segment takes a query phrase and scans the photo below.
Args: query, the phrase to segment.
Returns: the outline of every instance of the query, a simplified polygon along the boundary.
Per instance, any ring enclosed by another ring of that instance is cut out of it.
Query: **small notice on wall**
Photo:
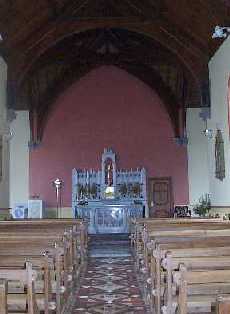
[[[11,209],[11,214],[14,219],[24,219],[28,217],[28,203],[16,203],[13,209]]]
[[[42,218],[43,214],[43,202],[42,200],[34,199],[32,200],[28,200],[28,218],[38,218],[38,219]]]

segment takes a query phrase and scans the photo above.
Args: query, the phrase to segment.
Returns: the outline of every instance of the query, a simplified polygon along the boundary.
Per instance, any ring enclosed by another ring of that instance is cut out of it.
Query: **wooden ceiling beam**
[[[36,34],[31,42],[28,42],[27,45],[19,55],[18,50],[13,57],[11,55],[11,62],[12,68],[15,74],[15,78],[19,78],[19,83],[22,82],[26,74],[36,60],[47,50],[62,39],[75,33],[97,28],[122,28],[142,34],[157,41],[158,42],[178,58],[196,77],[207,64],[207,59],[198,55],[194,54],[192,50],[187,48],[182,42],[177,40],[162,28],[160,24],[141,23],[135,19],[120,19],[112,20],[104,19],[106,20],[88,21],[77,21],[75,20],[71,22],[67,21],[53,25],[47,29],[45,33]]]
[[[155,45],[154,41],[147,37],[143,38],[142,36],[135,33],[120,31],[111,29],[107,35],[103,36],[103,29],[99,32],[96,30],[87,32],[87,36],[81,36],[84,34],[74,35],[71,39],[62,41],[53,47],[47,50],[43,56],[36,61],[32,71],[35,72],[45,66],[55,64],[60,64],[71,63],[74,59],[83,60],[91,62],[92,59],[101,58],[102,54],[99,51],[107,41],[113,46],[116,51],[111,53],[116,58],[126,60],[136,60],[136,63],[140,61],[147,65],[153,65],[158,63],[173,64],[177,67],[183,68],[183,66],[178,64],[178,59],[158,45]]]
[[[21,13],[20,12],[20,2],[9,0],[2,6],[10,15],[15,14],[9,12],[16,12],[15,20],[23,22],[14,32],[10,32],[10,37],[4,42],[4,47],[7,52],[11,51],[12,55],[11,59],[13,59],[17,50],[23,54],[27,48],[37,44],[44,36],[50,32],[53,24],[57,24],[67,19],[71,23],[74,18],[78,21],[86,20],[90,23],[94,20],[103,20],[103,17],[81,17],[76,14],[81,11],[81,7],[85,7],[90,13],[90,8],[95,7],[95,0],[40,0],[47,4],[47,13],[45,9],[37,15],[32,18],[28,16],[29,21],[24,22],[20,20]],[[178,40],[180,45],[184,43],[184,48],[190,49],[193,54],[199,55],[204,58],[209,58],[213,53],[217,46],[216,42],[210,43],[209,39],[200,36],[199,25],[195,25],[191,28],[180,24],[180,17],[177,23],[173,22],[170,17],[170,1],[154,0],[145,0],[141,2],[137,0],[126,0],[119,2],[113,0],[108,1],[116,8],[118,7],[124,15],[124,19],[131,21],[132,17],[138,23],[149,23],[153,26],[158,24],[157,29],[160,24],[163,31],[167,32],[171,40]],[[210,24],[210,20],[217,21],[225,21],[227,17],[228,7],[223,0],[216,1],[211,0],[207,2],[201,0],[196,6],[193,2],[186,4],[190,9],[188,19],[195,14],[199,14],[198,8],[199,4],[203,10],[207,8],[207,19],[202,21],[205,27]],[[180,0],[176,0],[176,6],[180,9]],[[0,17],[1,22],[7,14],[3,13]],[[5,28],[9,27],[9,22],[4,22]],[[182,12],[178,10],[178,18]],[[12,16],[7,16],[8,20],[12,19]],[[31,3],[29,8],[28,12],[31,11]],[[182,8],[183,10],[184,1],[182,1]],[[109,20],[115,19],[110,16]],[[138,16],[131,16],[136,13]]]
[[[201,74],[207,66],[207,59],[198,56],[193,54],[190,49],[189,49],[180,42],[171,37],[170,34],[163,29],[159,26],[146,24],[140,26],[137,28],[133,26],[131,29],[134,31],[148,35],[152,38],[158,42],[164,47],[182,63],[187,69],[194,78],[194,79],[198,81]]]
[[[38,137],[34,140],[42,141],[43,132],[54,105],[56,97],[62,92],[71,84],[83,76],[96,67],[106,64],[115,65],[131,74],[144,82],[156,91],[162,100],[166,110],[169,115],[176,138],[180,136],[179,116],[180,108],[180,104],[176,97],[164,83],[159,75],[153,70],[140,63],[134,63],[130,64],[119,62],[114,64],[114,59],[108,60],[101,58],[101,63],[97,60],[83,64],[76,61],[68,66],[65,72],[62,72],[53,83],[53,85],[48,87],[46,92],[39,99],[39,104],[36,100],[36,106],[31,106],[31,112],[35,110],[37,114],[36,121],[38,129],[35,133]]]
[[[81,47],[80,52],[73,53],[70,46],[68,50],[70,53],[64,53],[59,45],[53,51],[37,61],[35,66],[32,71],[28,74],[28,79],[39,73],[41,69],[50,69],[51,67],[56,68],[61,68],[71,64],[71,68],[74,68],[88,66],[91,64],[95,66],[101,65],[102,63],[107,64],[113,64],[119,66],[120,64],[124,64],[130,67],[137,64],[143,64],[154,72],[157,70],[161,76],[161,70],[164,71],[166,65],[170,66],[169,67],[166,74],[167,74],[169,70],[175,74],[172,75],[176,75],[175,79],[177,79],[180,71],[180,77],[186,77],[189,82],[190,77],[178,63],[173,63],[173,60],[169,60],[169,56],[158,54],[158,51],[154,50],[151,52],[144,49],[144,45],[138,49],[132,48],[130,45],[130,50],[126,49],[122,51],[115,53],[111,53],[106,52],[102,54],[88,49],[88,47]],[[178,99],[181,99],[181,90],[179,89],[175,91],[178,95]],[[56,58],[57,54],[60,57]],[[181,102],[185,105],[184,101]],[[169,82],[168,82],[170,87],[170,80]],[[52,60],[52,63],[49,61]],[[73,65],[77,64],[77,66]],[[163,68],[161,67],[163,64]]]
[[[166,32],[171,40],[177,41],[179,45],[190,51],[191,54],[195,54],[196,56],[206,60],[208,60],[210,56],[210,48],[203,43],[199,42],[188,32],[183,29],[178,28],[163,17],[153,22],[149,20],[142,21],[137,17],[126,17],[124,18],[118,18],[116,22],[112,20],[109,24],[115,24],[121,27],[123,26],[120,24],[137,24],[137,26],[144,24],[151,25],[157,29],[161,28],[161,31]],[[74,10],[77,6],[76,2],[74,5],[70,6],[70,4],[64,9],[64,13],[60,14],[53,20],[47,21],[46,25],[41,29],[37,29],[32,33],[29,34],[22,42],[18,42],[13,45],[14,49],[19,50],[23,49],[27,50],[36,45],[36,43],[50,32],[51,28],[55,27],[54,23],[59,23],[61,22],[65,24],[65,18],[70,19],[69,23],[73,23],[74,25],[74,20],[77,20],[77,23],[85,24],[85,21],[80,18],[74,18],[68,17],[68,13]],[[87,23],[91,24],[95,24],[95,27],[100,27],[101,22],[97,23],[97,19],[87,19]],[[46,0],[52,3],[56,0]],[[85,2],[82,0],[78,2]]]
[[[207,58],[210,54],[209,48],[205,40],[201,38],[199,32],[197,35],[194,30],[195,29],[191,29],[187,30],[182,24],[182,27],[178,25],[174,24],[170,21],[170,16],[167,15],[167,9],[162,1],[156,1],[155,7],[159,6],[158,7],[158,16],[157,20],[155,15],[152,16],[152,24],[160,23],[163,29],[169,33],[175,38],[184,44],[188,49],[193,48],[194,52]],[[135,7],[139,6],[143,13],[146,17],[146,20],[151,21],[151,11],[147,5],[138,1],[140,3]],[[133,1],[127,0],[130,4]]]
[[[51,13],[51,17],[52,19],[56,19],[58,15],[58,5],[57,0],[46,0],[47,2],[48,7]]]
[[[65,0],[62,6],[59,7],[57,0],[45,0],[47,4],[47,12],[45,20],[40,18],[40,23],[36,20],[39,19],[39,14],[31,21],[33,27],[29,27],[28,22],[15,31],[15,33],[11,35],[11,37],[6,39],[8,40],[4,43],[6,48],[16,49],[20,50],[27,46],[28,43],[32,43],[34,39],[45,34],[49,28],[63,19],[68,17],[77,6],[81,3],[87,0],[80,0],[76,1],[72,0]]]
[[[210,54],[211,53],[210,49],[207,45],[202,39],[198,40],[197,39],[191,32],[186,30],[186,29],[172,24],[168,19],[162,18],[161,18],[160,22],[160,26],[162,30],[169,34],[170,37],[175,38],[173,39],[179,43],[179,44],[187,49],[192,53],[198,57],[200,57],[206,60],[209,60]]]

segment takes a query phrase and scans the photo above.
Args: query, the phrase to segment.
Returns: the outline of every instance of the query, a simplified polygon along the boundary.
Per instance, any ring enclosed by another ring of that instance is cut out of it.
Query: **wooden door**
[[[170,217],[171,212],[173,208],[172,189],[171,178],[169,177],[165,177],[167,178],[150,178],[149,181],[149,216],[152,217]]]

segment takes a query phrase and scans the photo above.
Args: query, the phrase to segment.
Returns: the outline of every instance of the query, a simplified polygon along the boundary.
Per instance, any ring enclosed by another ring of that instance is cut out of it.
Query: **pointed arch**
[[[182,134],[180,114],[181,114],[181,107],[178,102],[175,96],[165,84],[158,74],[147,68],[143,65],[138,65],[138,67],[133,67],[126,64],[115,64],[111,63],[105,65],[113,65],[123,70],[142,81],[156,92],[161,99],[165,110],[169,116],[174,134],[175,137],[180,137]],[[92,70],[103,65],[88,64],[81,71],[76,74],[73,68],[71,69],[74,71],[65,74],[65,80],[59,79],[53,87],[53,90],[49,89],[43,99],[43,104],[41,104],[37,111],[30,115],[31,129],[33,132],[31,133],[32,137],[32,143],[41,143],[44,132],[45,127],[50,116],[55,108],[55,100],[60,93],[62,93],[71,85],[78,80],[83,77]]]

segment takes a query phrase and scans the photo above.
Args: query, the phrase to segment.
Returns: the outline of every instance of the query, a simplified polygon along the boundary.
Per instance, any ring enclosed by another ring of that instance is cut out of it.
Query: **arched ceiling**
[[[58,93],[74,81],[95,67],[104,64],[112,64],[124,69],[138,77],[157,91],[164,100],[168,112],[174,126],[175,134],[179,137],[186,107],[197,107],[209,105],[206,96],[208,83],[208,62],[222,41],[210,38],[215,25],[230,25],[230,8],[228,0],[197,0],[193,1],[183,0],[124,0],[120,1],[110,0],[7,0],[0,0],[0,32],[3,40],[0,44],[0,52],[8,64],[8,106],[17,109],[24,109],[29,107],[30,111],[32,132],[34,141],[41,140],[45,122],[51,109],[51,105]]]
[[[180,129],[180,122],[179,115],[182,107],[183,108],[188,104],[195,106],[200,103],[200,95],[197,83],[183,63],[160,44],[145,36],[122,29],[103,29],[88,30],[87,31],[67,37],[48,50],[34,62],[22,86],[18,103],[31,105],[31,112],[36,111],[36,124],[40,128],[35,131],[38,138],[42,138],[43,130],[49,114],[52,109],[52,105],[57,95],[72,83],[94,68],[103,65],[115,65],[124,70],[137,77],[158,92],[159,96],[163,99],[166,109],[171,119],[175,134],[179,137]]]

